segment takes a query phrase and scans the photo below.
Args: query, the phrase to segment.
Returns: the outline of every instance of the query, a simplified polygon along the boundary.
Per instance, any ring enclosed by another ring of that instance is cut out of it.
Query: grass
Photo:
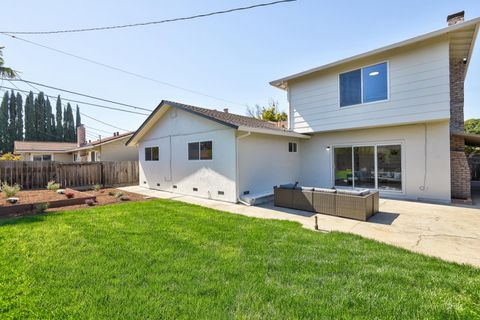
[[[324,234],[306,230],[293,222],[253,219],[169,200],[157,200],[143,203],[128,203],[75,211],[6,220],[0,221],[0,319],[25,319],[29,318],[120,319],[189,318],[212,319],[239,318],[243,319],[304,318],[458,318],[471,319],[480,317],[480,270],[427,257],[349,234],[337,233]]]

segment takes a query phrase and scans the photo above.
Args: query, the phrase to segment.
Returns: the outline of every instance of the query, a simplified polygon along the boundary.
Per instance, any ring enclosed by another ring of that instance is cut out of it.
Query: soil
[[[89,196],[91,195],[96,196],[96,200],[92,206],[85,204],[73,205],[47,209],[45,212],[52,212],[76,210],[93,207],[118,203],[136,201],[145,201],[150,198],[138,194],[127,192],[113,188],[106,188],[98,191],[92,190],[79,192],[81,191],[69,189],[65,189],[66,193],[70,192],[74,193],[74,198]],[[23,191],[19,191],[14,197],[20,198],[16,204],[27,204],[52,201],[61,200],[68,198],[63,194],[58,194],[55,192],[48,190],[27,190]],[[0,206],[14,206],[14,204],[9,204],[6,200],[7,198],[4,193],[0,193]],[[24,212],[22,213],[9,215],[4,217],[22,216],[37,214],[34,212]],[[115,197],[119,193],[124,195],[121,197]]]

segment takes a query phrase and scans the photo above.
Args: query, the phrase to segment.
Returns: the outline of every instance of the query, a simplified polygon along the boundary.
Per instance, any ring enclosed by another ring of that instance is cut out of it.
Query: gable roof
[[[360,54],[304,71],[275,80],[270,82],[270,85],[277,87],[281,89],[286,89],[290,80],[306,76],[317,72],[335,67],[356,60],[364,58],[402,47],[431,39],[449,34],[456,41],[452,41],[453,49],[456,54],[463,54],[467,57],[470,57],[473,49],[480,22],[480,17],[473,19],[450,26],[428,33],[412,38],[386,46]],[[470,60],[469,58],[467,61],[467,69]]]
[[[93,141],[86,144],[82,146],[74,148],[72,151],[88,149],[102,145],[120,140],[131,137],[134,133],[135,132],[128,132],[126,133],[121,134],[114,136],[112,136]]]
[[[33,141],[14,141],[14,152],[66,152],[71,149],[76,147],[77,145],[76,143],[64,142],[55,142]]]
[[[129,146],[132,142],[137,141],[148,131],[150,126],[160,118],[163,114],[159,113],[167,107],[174,107],[207,119],[238,130],[246,130],[269,134],[288,135],[303,138],[308,138],[309,136],[297,133],[281,128],[270,122],[246,116],[199,107],[166,100],[162,100],[158,106],[142,124],[132,137],[125,143]]]

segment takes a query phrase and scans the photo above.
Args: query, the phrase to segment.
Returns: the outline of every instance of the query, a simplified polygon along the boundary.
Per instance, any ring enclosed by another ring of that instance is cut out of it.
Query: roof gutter
[[[237,128],[239,131],[243,131],[251,133],[257,133],[271,135],[284,136],[297,138],[304,139],[308,139],[312,138],[308,135],[291,131],[277,130],[259,128],[255,128],[243,126],[241,126]]]

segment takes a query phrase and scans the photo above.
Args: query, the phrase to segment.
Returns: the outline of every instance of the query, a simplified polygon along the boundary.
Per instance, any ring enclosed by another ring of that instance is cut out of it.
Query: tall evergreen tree
[[[35,140],[35,124],[34,103],[34,95],[32,91],[30,91],[30,92],[26,99],[25,106],[25,140],[31,141],[30,140]]]
[[[64,135],[62,119],[62,104],[60,95],[58,95],[56,102],[56,132],[57,140],[59,141],[63,141],[64,139]]]
[[[50,101],[48,97],[46,98],[45,109],[45,139],[46,141],[50,141],[54,139],[54,124],[52,124],[52,109]]]
[[[16,122],[16,129],[17,129],[16,133],[16,137],[15,139],[20,141],[24,140],[24,129],[23,108],[23,99],[21,94],[17,92],[16,97],[16,105],[17,109]]]
[[[35,100],[34,106],[35,122],[35,140],[41,141],[45,141],[46,140],[45,129],[46,125],[45,116],[45,100],[43,92],[40,92]]]
[[[68,141],[68,126],[67,113],[66,108],[63,108],[63,141]]]
[[[77,132],[76,128],[78,128],[81,124],[81,120],[80,109],[77,103],[76,108],[76,112],[75,129],[75,141],[77,141]]]
[[[8,129],[8,113],[9,99],[9,95],[8,90],[6,93],[5,91],[0,108],[0,153],[4,153],[7,152]]]
[[[12,89],[10,96],[9,103],[9,116],[8,133],[7,146],[6,150],[9,152],[13,152],[14,143],[15,138],[16,140],[17,130],[16,126],[17,122],[17,114],[16,99],[15,94]]]
[[[73,110],[69,102],[67,105],[66,113],[67,133],[67,137],[66,141],[71,142],[75,142],[75,125],[74,121]]]

